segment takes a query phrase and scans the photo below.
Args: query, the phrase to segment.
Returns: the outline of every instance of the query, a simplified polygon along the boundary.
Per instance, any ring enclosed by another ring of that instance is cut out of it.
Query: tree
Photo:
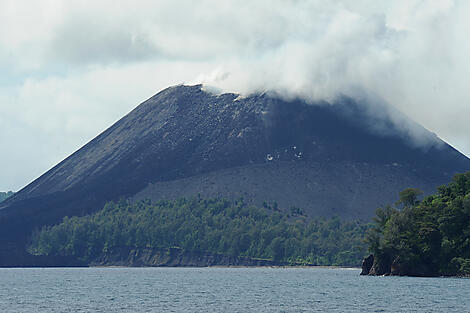
[[[176,248],[188,251],[195,251],[247,257],[268,259],[295,264],[338,265],[357,266],[366,252],[366,247],[363,241],[364,235],[369,226],[358,222],[345,221],[338,218],[326,219],[313,219],[307,223],[304,216],[292,216],[288,218],[288,210],[280,208],[274,212],[268,208],[261,208],[248,205],[240,201],[233,203],[223,199],[204,199],[197,197],[189,199],[180,199],[172,201],[161,201],[153,203],[149,201],[108,203],[103,209],[91,215],[79,217],[64,218],[62,223],[38,231],[33,234],[30,250],[33,254],[54,255],[74,255],[85,261],[91,261],[109,253],[119,253],[116,249],[127,247],[137,250],[150,248],[157,249],[167,249]]]
[[[470,275],[470,172],[457,175],[448,185],[439,187],[436,194],[425,197],[422,201],[418,201],[418,197],[423,194],[419,189],[409,188],[402,191],[397,205],[402,204],[402,210],[389,208],[377,210],[377,216],[374,220],[375,224],[367,236],[367,241],[369,248],[374,255],[375,268],[381,267],[380,273],[389,273],[393,271],[401,275],[435,276],[440,275]]]
[[[405,207],[410,207],[418,203],[418,197],[422,195],[423,193],[424,192],[419,189],[415,188],[409,188],[405,189],[399,193],[399,200],[396,204],[401,204]]]

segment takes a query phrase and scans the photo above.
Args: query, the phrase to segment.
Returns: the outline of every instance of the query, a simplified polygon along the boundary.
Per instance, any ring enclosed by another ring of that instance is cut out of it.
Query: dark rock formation
[[[243,98],[233,94],[213,95],[202,90],[200,86],[179,86],[166,89],[146,101],[76,152],[17,193],[0,204],[0,244],[12,243],[20,249],[24,248],[32,230],[43,225],[57,223],[65,216],[83,215],[102,208],[105,202],[122,198],[145,198],[158,199],[197,195],[212,197],[244,198],[248,202],[261,205],[263,201],[276,202],[282,207],[299,206],[310,216],[327,216],[338,215],[345,218],[366,219],[371,217],[378,206],[394,202],[399,191],[407,187],[416,187],[428,192],[434,191],[435,187],[448,181],[453,174],[470,169],[469,159],[415,124],[427,138],[434,138],[436,144],[421,148],[414,146],[406,135],[388,120],[371,116],[365,105],[344,98],[333,105],[325,103],[310,105],[300,100],[286,101],[264,94]],[[0,254],[0,266],[4,257]]]
[[[434,267],[430,264],[420,264],[414,267],[409,267],[405,266],[401,263],[399,258],[396,258],[392,261],[391,261],[385,257],[378,258],[374,258],[374,255],[371,254],[363,260],[362,265],[362,270],[360,275],[385,276],[404,276],[427,277],[432,277],[439,276],[439,271]]]
[[[391,275],[392,269],[392,261],[387,254],[384,254],[379,257],[372,255],[371,255],[367,258],[372,258],[372,265],[370,268],[368,273],[367,274],[363,267],[363,270],[364,274],[360,273],[363,275],[369,275],[380,276],[384,275],[387,276]],[[364,258],[363,265],[365,261],[365,259]],[[370,263],[370,259],[369,260]]]
[[[369,275],[369,274],[374,262],[374,257],[372,254],[363,259],[362,266],[362,270],[360,274],[361,275]]]
[[[195,252],[185,251],[181,249],[174,248],[168,249],[133,249],[126,247],[106,252],[97,257],[88,264],[91,266],[130,266],[169,267],[167,266],[176,267],[180,266],[189,267],[226,266],[284,266],[289,264],[282,262],[277,262],[269,260],[230,256],[219,254],[215,254],[204,252]]]

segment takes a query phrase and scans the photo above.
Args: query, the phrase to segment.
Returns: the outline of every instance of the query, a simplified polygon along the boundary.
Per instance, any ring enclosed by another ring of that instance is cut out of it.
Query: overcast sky
[[[341,93],[350,96],[369,94],[384,100],[427,128],[470,157],[470,63],[468,59],[470,55],[470,1],[401,0],[389,1],[366,0],[342,1],[261,0],[253,1],[115,1],[0,0],[0,129],[1,151],[0,190],[18,190],[79,148],[140,103],[165,87],[181,83],[204,83],[224,91],[247,93],[262,90],[274,90],[286,96],[301,96],[308,100],[332,100]]]

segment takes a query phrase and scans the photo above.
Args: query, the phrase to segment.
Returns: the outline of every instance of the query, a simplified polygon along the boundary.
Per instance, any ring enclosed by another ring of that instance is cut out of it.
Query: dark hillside
[[[242,98],[234,94],[213,95],[202,90],[200,86],[176,86],[164,90],[146,101],[79,150],[11,197],[0,204],[0,238],[7,242],[24,242],[34,228],[47,224],[55,224],[65,216],[84,215],[100,209],[107,201],[128,198],[174,199],[184,196],[224,197],[234,200],[243,197],[247,203],[260,205],[263,201],[276,202],[283,207],[297,206],[303,208],[309,217],[338,215],[345,218],[364,219],[371,218],[376,207],[393,201],[400,190],[412,186],[430,193],[439,185],[448,181],[453,174],[470,169],[470,160],[445,143],[423,149],[416,147],[388,122],[375,120],[366,113],[363,106],[347,99],[335,104],[309,105],[299,100],[287,102],[264,94]],[[376,123],[388,125],[387,135],[376,134],[370,126]]]

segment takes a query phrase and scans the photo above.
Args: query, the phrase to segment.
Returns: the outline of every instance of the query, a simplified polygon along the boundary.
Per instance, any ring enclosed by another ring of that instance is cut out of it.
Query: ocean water
[[[446,278],[374,277],[359,276],[358,269],[297,268],[30,268],[26,269],[0,269],[0,312],[208,312],[470,312],[470,279]]]

